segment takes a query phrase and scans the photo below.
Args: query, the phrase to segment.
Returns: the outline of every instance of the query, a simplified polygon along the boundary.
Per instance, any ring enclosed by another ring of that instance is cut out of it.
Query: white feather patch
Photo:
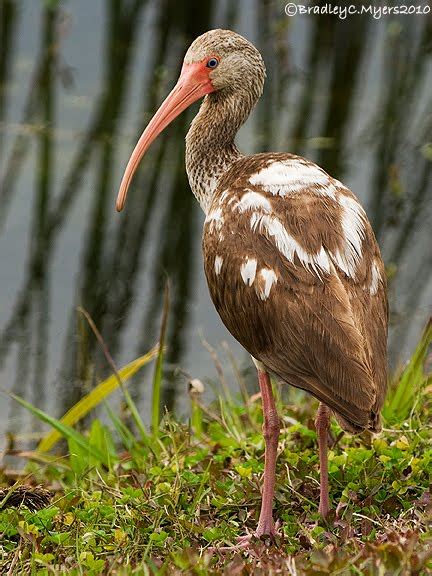
[[[209,233],[213,233],[216,231],[220,231],[224,222],[224,219],[222,215],[222,209],[219,207],[209,212],[205,220],[205,224],[208,224],[209,228]]]
[[[313,164],[306,164],[295,159],[273,162],[249,178],[249,182],[253,185],[260,186],[266,191],[274,195],[285,196],[308,189],[319,195],[327,196],[335,199],[336,195],[336,188],[331,179],[322,169]]]
[[[215,258],[214,267],[216,275],[219,275],[220,273],[223,262],[223,258],[221,256],[217,255]]]
[[[259,295],[261,300],[265,300],[269,297],[272,286],[277,283],[277,278],[276,274],[273,269],[262,268],[259,273],[262,280],[262,283],[259,288]]]
[[[240,273],[245,284],[251,286],[255,280],[257,264],[257,260],[253,258],[246,257],[245,262],[241,265],[240,269]]]
[[[355,279],[356,270],[362,256],[362,244],[365,233],[364,220],[365,222],[365,214],[363,209],[357,201],[353,198],[339,193],[338,200],[342,208],[341,224],[344,235],[344,248],[342,251],[338,250],[332,256],[335,263],[342,270],[351,278]]]
[[[221,205],[224,202],[229,194],[229,189],[227,189],[223,191],[220,197],[219,202]]]
[[[371,275],[371,283],[369,289],[369,291],[371,295],[375,295],[377,293],[379,281],[381,280],[381,276],[375,261],[374,261],[372,266]]]
[[[308,253],[287,231],[280,220],[275,217],[254,213],[251,217],[251,230],[254,231],[258,230],[274,242],[277,248],[287,260],[294,264],[294,256],[296,255],[304,267],[312,271],[320,278],[320,272],[330,273],[330,263],[328,255],[322,246],[319,252],[314,254]]]
[[[249,210],[259,209],[265,212],[271,212],[272,208],[270,201],[261,194],[251,191],[247,191],[242,197],[233,207],[242,212]]]
[[[262,372],[266,372],[266,370],[263,363],[252,356],[251,357],[251,358],[257,370]]]

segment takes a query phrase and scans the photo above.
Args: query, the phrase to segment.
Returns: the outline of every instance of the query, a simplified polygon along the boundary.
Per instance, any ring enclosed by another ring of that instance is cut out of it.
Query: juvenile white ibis
[[[289,153],[267,153],[245,156],[237,148],[233,140],[264,90],[265,68],[260,52],[247,40],[233,31],[217,29],[207,32],[195,40],[186,53],[179,80],[145,129],[130,158],[122,180],[116,206],[118,211],[122,210],[133,174],[150,144],[171,121],[196,100],[205,97],[186,137],[186,168],[191,188],[206,215],[203,236],[204,265],[211,298],[225,326],[251,355],[257,369],[264,414],[265,464],[261,511],[255,536],[275,535],[275,528],[272,516],[277,452],[280,423],[273,397],[269,372],[288,384],[308,391],[320,401],[316,419],[320,468],[320,514],[325,517],[329,510],[327,455],[328,428],[332,411],[343,429],[356,434],[364,430],[379,431],[380,413],[386,390],[387,301],[385,272],[379,249],[366,213],[350,190],[311,161]]]

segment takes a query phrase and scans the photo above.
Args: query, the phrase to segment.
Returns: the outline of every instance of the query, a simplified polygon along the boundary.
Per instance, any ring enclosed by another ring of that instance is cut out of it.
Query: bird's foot
[[[276,526],[272,524],[266,531],[262,528],[258,527],[257,530],[251,533],[238,537],[235,544],[229,546],[213,547],[206,549],[210,552],[237,552],[249,550],[252,550],[256,552],[262,552],[264,549],[276,544],[281,535],[278,530],[279,526],[277,522]]]

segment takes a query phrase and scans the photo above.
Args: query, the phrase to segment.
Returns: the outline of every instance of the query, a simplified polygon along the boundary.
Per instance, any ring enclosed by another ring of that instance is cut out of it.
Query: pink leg
[[[259,538],[264,535],[274,536],[276,533],[272,515],[275,481],[278,439],[280,430],[280,422],[278,417],[274,400],[269,376],[262,365],[255,360],[257,366],[259,383],[261,392],[264,418],[263,432],[265,440],[265,455],[264,482],[260,515],[258,525],[254,534],[249,534],[239,537],[236,545],[214,548],[209,548],[206,550],[215,552],[232,551],[246,549],[250,546],[256,536]]]
[[[331,410],[325,404],[320,403],[316,416],[315,423],[318,439],[320,470],[320,497],[319,512],[324,519],[326,517],[330,509],[329,504],[328,469],[328,457],[327,453],[328,443],[328,433],[331,414]]]
[[[272,513],[275,483],[277,452],[278,441],[280,430],[280,422],[277,413],[272,391],[271,381],[267,372],[258,369],[258,376],[262,399],[264,420],[263,431],[265,442],[265,452],[264,485],[262,495],[262,502],[260,515],[258,525],[256,532],[256,536],[269,535],[275,535],[275,530]]]

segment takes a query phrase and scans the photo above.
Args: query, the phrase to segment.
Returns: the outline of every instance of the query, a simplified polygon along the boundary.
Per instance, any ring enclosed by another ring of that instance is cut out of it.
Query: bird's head
[[[121,183],[116,205],[117,210],[121,211],[124,206],[130,182],[143,156],[151,144],[164,129],[169,124],[183,111],[193,103],[203,97],[215,93],[230,93],[240,91],[254,103],[262,93],[265,76],[265,67],[259,51],[247,40],[237,33],[227,30],[216,29],[209,31],[195,39],[189,48],[185,56],[180,76],[175,86],[150,121],[140,138],[130,158]]]
[[[213,91],[242,89],[256,92],[257,98],[261,95],[264,83],[265,73],[264,63],[260,53],[249,41],[240,35],[229,30],[216,29],[199,36],[190,46],[185,56],[182,72],[189,70],[195,70],[203,75],[211,84]]]

